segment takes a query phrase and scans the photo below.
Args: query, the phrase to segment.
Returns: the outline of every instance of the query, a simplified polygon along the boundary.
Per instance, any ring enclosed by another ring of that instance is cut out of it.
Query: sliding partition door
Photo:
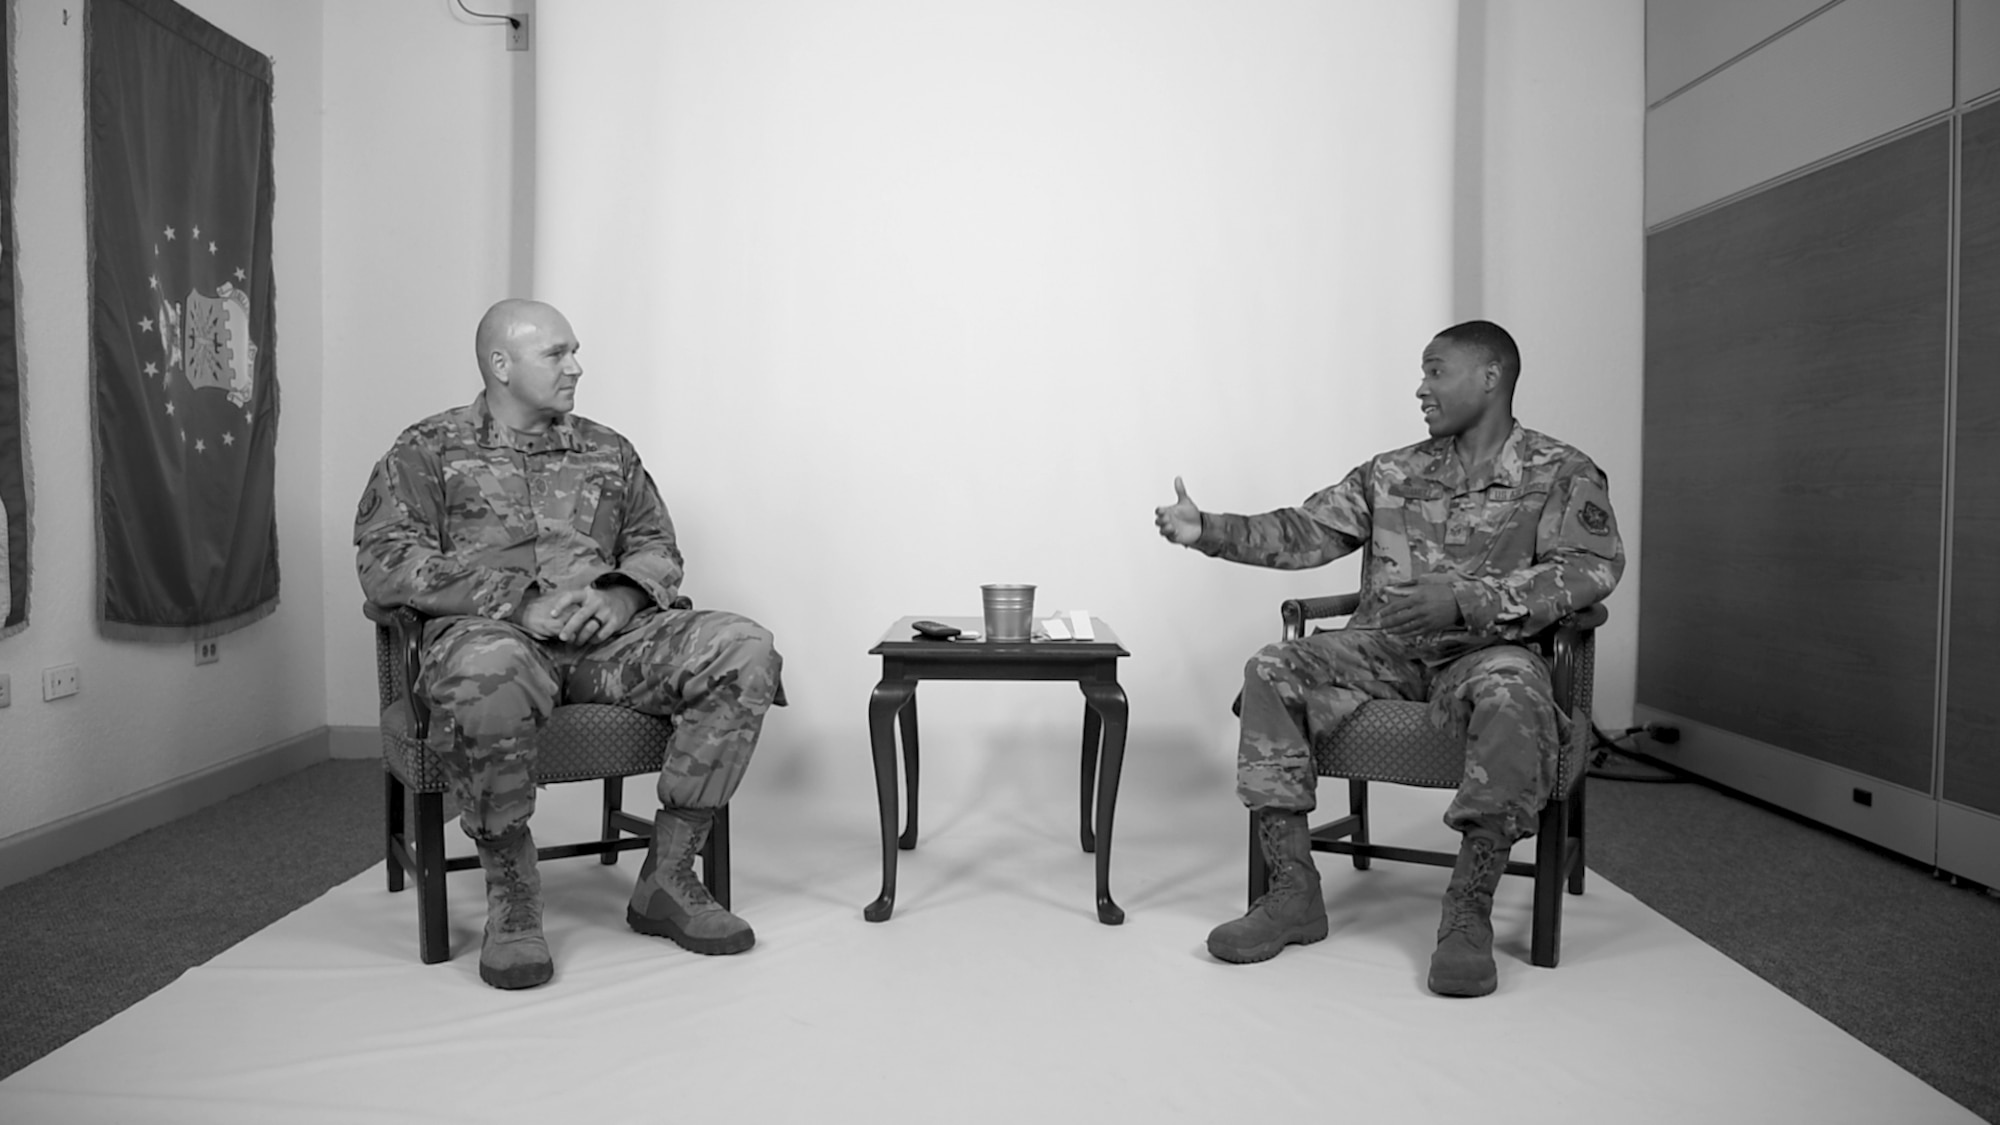
[[[1654,751],[1716,780],[1952,872],[1999,885],[2000,881],[2000,386],[2000,96],[1986,41],[2000,44],[2000,0],[1847,0],[1822,6],[1785,0],[1655,0],[1649,11],[1648,233],[1639,720],[1679,724],[1683,741]]]

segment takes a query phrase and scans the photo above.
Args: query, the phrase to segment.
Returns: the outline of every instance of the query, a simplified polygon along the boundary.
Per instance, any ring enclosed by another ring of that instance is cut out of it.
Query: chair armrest
[[[1608,611],[1599,603],[1569,614],[1558,620],[1547,635],[1552,686],[1557,706],[1566,712],[1574,706],[1578,662],[1594,630],[1608,620]]]
[[[364,602],[363,612],[378,628],[390,631],[396,645],[403,698],[410,711],[412,722],[411,732],[419,741],[428,738],[430,714],[427,703],[415,689],[420,670],[423,628],[428,616],[409,606],[386,607],[372,602]]]
[[[1576,611],[1558,620],[1555,626],[1557,630],[1574,630],[1587,632],[1602,626],[1608,619],[1608,612],[1602,604],[1595,604],[1580,610]]]
[[[1591,634],[1608,620],[1608,611],[1599,603],[1566,615],[1538,637],[1550,664],[1552,686],[1557,704],[1566,711],[1574,705],[1579,659],[1585,658]],[[1352,615],[1359,608],[1360,596],[1357,592],[1337,595],[1288,599],[1281,603],[1280,612],[1283,623],[1283,639],[1289,641],[1305,636],[1305,624],[1311,620]],[[1240,694],[1231,709],[1240,716]]]
[[[1304,635],[1306,621],[1351,615],[1359,608],[1360,596],[1357,592],[1337,595],[1288,599],[1281,603],[1280,611],[1284,629],[1283,640],[1294,640]]]

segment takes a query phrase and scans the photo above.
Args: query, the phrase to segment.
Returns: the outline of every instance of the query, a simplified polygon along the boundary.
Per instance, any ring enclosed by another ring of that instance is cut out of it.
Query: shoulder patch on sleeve
[[[382,479],[382,466],[378,463],[372,471],[366,488],[357,508],[355,521],[357,526],[365,524],[372,519],[381,506],[383,493],[386,487]]]
[[[1595,552],[1603,553],[1613,551],[1619,535],[1616,520],[1604,485],[1592,475],[1574,479],[1566,508],[1564,537]]]

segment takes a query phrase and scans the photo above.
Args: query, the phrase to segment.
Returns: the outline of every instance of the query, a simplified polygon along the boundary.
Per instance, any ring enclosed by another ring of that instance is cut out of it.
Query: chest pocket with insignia
[[[608,556],[615,557],[625,515],[623,476],[615,454],[589,457],[581,466],[582,477],[573,514],[573,526],[580,532],[588,535],[601,546]]]
[[[1378,496],[1373,516],[1372,557],[1390,565],[1390,571],[1379,576],[1384,583],[1407,581],[1432,570],[1432,554],[1443,541],[1449,501],[1442,486],[1422,480],[1403,480],[1387,484]]]

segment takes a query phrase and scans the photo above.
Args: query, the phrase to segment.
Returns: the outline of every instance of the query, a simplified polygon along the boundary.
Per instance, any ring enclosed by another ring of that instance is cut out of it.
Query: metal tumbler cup
[[[1018,584],[990,584],[981,586],[986,639],[994,641],[1027,641],[1031,637],[1033,605],[1035,586]]]

